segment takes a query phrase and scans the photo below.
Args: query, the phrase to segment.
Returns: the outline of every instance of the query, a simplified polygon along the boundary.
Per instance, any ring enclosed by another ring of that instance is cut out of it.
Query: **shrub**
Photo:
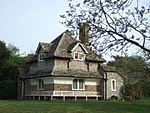
[[[0,90],[1,88],[0,95],[0,99],[13,99],[17,97],[17,87],[16,80],[2,80],[4,81],[0,81]]]
[[[118,96],[112,95],[114,96],[111,96],[110,100],[114,101],[118,100]]]
[[[143,83],[142,88],[143,96],[146,97],[150,97],[150,83]]]

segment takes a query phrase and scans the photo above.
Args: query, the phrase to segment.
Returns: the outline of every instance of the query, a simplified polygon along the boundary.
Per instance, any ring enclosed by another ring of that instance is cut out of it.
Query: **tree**
[[[17,48],[14,46],[10,44],[9,44],[7,48],[5,44],[5,43],[1,41],[0,42],[0,80],[1,80],[5,79],[4,80],[12,78],[10,79],[16,79],[16,77],[18,73],[19,68],[23,67],[24,62],[22,57],[20,57],[18,48]]]
[[[121,52],[127,52],[129,48],[133,45],[139,48],[139,50],[145,53],[147,57],[150,57],[150,19],[149,21],[150,13],[150,6],[146,5],[144,5],[144,2],[140,3],[139,4],[139,0],[81,0],[83,1],[75,0],[69,0],[69,7],[70,9],[64,14],[60,16],[65,20],[61,23],[68,27],[72,30],[74,34],[77,34],[77,32],[81,24],[81,23],[86,22],[90,25],[90,29],[91,45],[92,47],[100,52],[112,51]]]
[[[3,66],[6,61],[10,56],[10,52],[6,46],[4,42],[0,41],[0,68]]]
[[[132,94],[132,98],[134,94],[134,98],[138,97],[138,94],[140,97],[142,91],[143,93],[143,95],[146,96],[150,96],[150,69],[149,65],[150,63],[145,61],[145,59],[139,56],[130,56],[132,57],[127,56],[123,57],[119,56],[114,56],[114,59],[116,60],[108,62],[108,65],[111,66],[115,67],[121,75],[123,75],[125,79],[126,89],[126,93],[127,95]]]
[[[115,67],[126,79],[126,83],[129,84],[127,83],[131,84],[135,84],[137,82],[150,79],[150,73],[147,72],[150,70],[150,69],[148,65],[149,65],[148,62],[145,61],[145,59],[139,56],[129,56],[131,57],[127,56],[124,57],[120,56],[114,56],[114,59],[116,60],[108,62],[108,65],[111,66]]]
[[[24,59],[21,57],[20,56],[18,52],[20,51],[15,47],[16,46],[10,45],[7,47],[5,43],[1,41],[0,42],[0,90],[1,88],[0,95],[0,99],[2,99],[15,98],[17,95],[17,77],[19,69],[23,67],[24,65]]]

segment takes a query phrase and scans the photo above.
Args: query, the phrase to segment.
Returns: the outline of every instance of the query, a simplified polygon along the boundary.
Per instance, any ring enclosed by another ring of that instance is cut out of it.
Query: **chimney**
[[[88,48],[89,46],[89,33],[90,27],[88,23],[86,22],[82,23],[81,23],[79,31],[79,41],[80,39],[81,43],[85,44]]]

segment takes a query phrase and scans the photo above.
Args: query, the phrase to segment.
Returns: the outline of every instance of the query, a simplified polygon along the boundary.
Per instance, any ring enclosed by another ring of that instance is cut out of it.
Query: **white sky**
[[[60,23],[61,19],[59,15],[64,14],[67,9],[68,9],[68,5],[67,0],[0,0],[0,40],[4,41],[7,44],[11,43],[12,44],[20,49],[20,54],[23,53],[27,54],[31,53],[35,51],[39,42],[50,42],[59,35],[67,29]],[[104,59],[105,58],[110,57],[107,55],[105,55]],[[143,0],[148,3],[149,0]]]
[[[67,0],[0,0],[0,40],[4,41],[6,44],[10,43],[14,45],[20,49],[20,53],[25,53],[27,54],[32,52],[30,51],[35,51],[37,46],[39,42],[50,42],[59,35],[67,29],[60,23],[61,19],[59,15],[64,14],[67,9],[68,5]]]

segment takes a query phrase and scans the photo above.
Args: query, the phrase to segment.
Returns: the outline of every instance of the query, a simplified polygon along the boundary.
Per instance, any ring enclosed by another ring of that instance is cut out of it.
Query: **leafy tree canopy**
[[[147,81],[149,80],[150,82],[150,63],[145,61],[145,59],[139,56],[129,56],[131,57],[127,56],[123,57],[119,56],[114,56],[114,59],[116,60],[108,62],[108,65],[113,66],[126,78],[126,82],[132,84],[133,84],[140,81]]]
[[[0,41],[0,68],[3,66],[6,61],[10,56],[10,52],[6,46],[4,42]]]
[[[18,73],[19,68],[22,68],[24,63],[24,59],[21,57],[20,56],[18,52],[19,52],[19,49],[14,46],[10,44],[9,44],[7,48],[6,44],[2,41],[0,41],[0,80],[16,79],[16,77]]]
[[[150,58],[150,6],[145,4],[143,0],[142,3],[139,3],[139,0],[69,0],[68,4],[70,9],[64,14],[60,16],[65,20],[61,23],[68,27],[72,30],[74,34],[77,34],[80,27],[81,23],[86,22],[90,25],[90,29],[91,45],[92,47],[100,52],[112,51],[119,52],[127,52],[129,48],[133,45],[136,47],[149,58]]]

